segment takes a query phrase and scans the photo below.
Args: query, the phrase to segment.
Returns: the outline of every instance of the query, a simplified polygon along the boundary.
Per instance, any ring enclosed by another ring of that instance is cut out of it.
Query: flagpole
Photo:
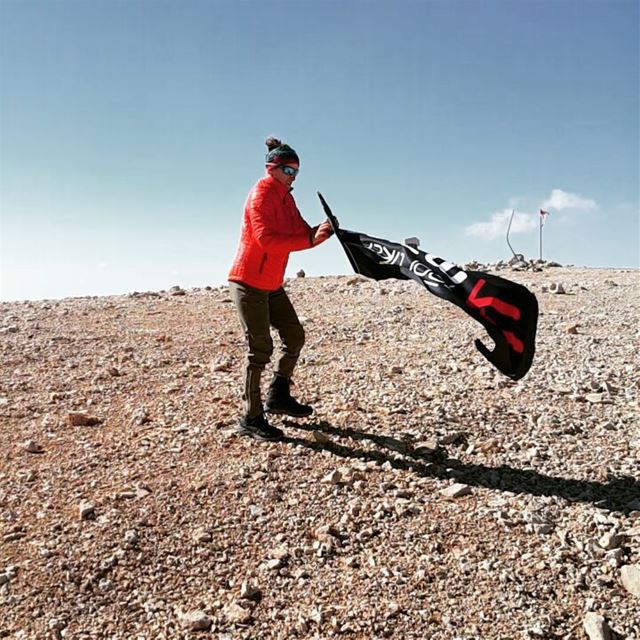
[[[540,257],[540,261],[542,261],[542,229],[543,225],[542,223],[543,219],[543,215],[539,215],[539,245]]]
[[[515,259],[516,255],[515,252],[512,247],[509,241],[509,234],[511,226],[515,212],[515,209],[512,209],[512,212],[508,226],[506,236],[506,240],[509,247]]]

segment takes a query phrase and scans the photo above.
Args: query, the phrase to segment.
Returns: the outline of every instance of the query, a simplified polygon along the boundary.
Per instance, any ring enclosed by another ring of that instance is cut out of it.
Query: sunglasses
[[[285,165],[280,165],[280,167],[284,174],[288,176],[296,176],[300,170],[293,167]]]

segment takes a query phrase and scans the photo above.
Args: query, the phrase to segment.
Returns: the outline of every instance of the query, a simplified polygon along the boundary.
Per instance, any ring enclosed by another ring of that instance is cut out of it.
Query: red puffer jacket
[[[271,176],[260,179],[250,192],[245,205],[240,241],[228,278],[262,290],[275,291],[282,286],[290,252],[307,249],[312,246],[312,229],[302,218],[288,187]]]

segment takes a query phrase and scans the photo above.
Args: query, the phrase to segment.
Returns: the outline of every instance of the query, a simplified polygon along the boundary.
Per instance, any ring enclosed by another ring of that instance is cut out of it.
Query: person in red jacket
[[[245,370],[243,396],[246,411],[238,426],[239,433],[261,440],[273,440],[282,437],[283,431],[267,423],[264,413],[283,414],[294,417],[306,417],[312,413],[312,407],[297,402],[290,394],[291,378],[305,339],[304,330],[283,287],[284,275],[290,253],[318,246],[333,233],[328,220],[313,228],[302,218],[291,193],[300,165],[299,157],[293,149],[276,138],[266,139],[266,175],[251,189],[245,204],[240,240],[236,255],[228,276],[230,294],[238,312],[248,348]],[[274,350],[269,327],[274,327],[280,336],[282,347],[264,407],[261,396],[261,375]]]

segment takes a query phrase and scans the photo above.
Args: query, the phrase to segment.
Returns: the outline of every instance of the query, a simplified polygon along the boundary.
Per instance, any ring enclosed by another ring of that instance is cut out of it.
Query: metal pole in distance
[[[543,219],[543,215],[540,215],[539,228],[539,243],[540,261],[542,261],[542,231],[543,225],[542,223]]]
[[[516,255],[515,252],[512,247],[509,240],[509,236],[510,230],[515,212],[515,209],[512,209],[512,213],[509,222],[506,235],[506,240],[509,247],[515,259]]]

